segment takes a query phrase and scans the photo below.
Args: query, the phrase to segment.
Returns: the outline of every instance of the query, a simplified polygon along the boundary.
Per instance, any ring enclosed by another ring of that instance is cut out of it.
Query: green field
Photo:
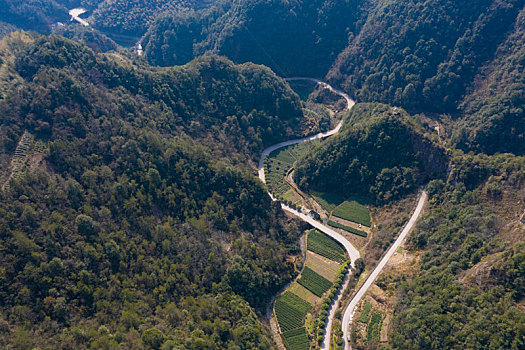
[[[320,297],[332,286],[332,283],[328,280],[309,268],[306,265],[301,274],[301,278],[297,282],[309,290],[316,295]]]
[[[304,327],[295,329],[282,333],[282,337],[285,344],[288,350],[308,350],[310,347],[310,342],[306,332],[306,329]]]
[[[350,227],[330,220],[326,223],[329,225],[336,228],[342,229],[346,231],[357,235],[363,237],[367,237],[367,233],[361,230],[356,229],[352,227]]]
[[[316,230],[312,230],[308,233],[307,244],[307,249],[313,252],[323,256],[334,261],[342,263],[347,260],[346,252],[343,246],[339,243],[328,236]]]
[[[368,209],[363,203],[355,199],[351,199],[345,201],[335,208],[332,214],[337,217],[363,225],[369,227],[371,226],[371,221]]]
[[[290,292],[285,292],[275,301],[275,311],[281,331],[284,332],[297,328],[302,327],[304,322],[303,321],[306,314],[311,308],[310,304],[294,294]]]
[[[367,339],[369,342],[372,341],[378,341],[379,339],[381,327],[382,316],[381,312],[375,310],[372,314],[370,321],[367,327]]]
[[[371,303],[367,301],[365,304],[358,320],[358,322],[364,323],[368,323],[369,318],[369,314],[371,310],[372,306],[372,304]]]
[[[336,194],[320,192],[316,191],[310,191],[310,193],[314,198],[321,206],[324,209],[329,212],[331,212],[339,205],[343,202],[345,198],[340,196]]]

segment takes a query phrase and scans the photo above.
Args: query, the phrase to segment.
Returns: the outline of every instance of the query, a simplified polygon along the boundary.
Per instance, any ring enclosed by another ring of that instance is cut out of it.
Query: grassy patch
[[[366,206],[361,202],[355,199],[351,199],[345,201],[335,208],[332,214],[337,217],[363,225],[369,227],[371,226],[371,222],[369,212]]]
[[[299,328],[295,329],[285,332],[283,332],[282,335],[283,340],[288,350],[308,350],[310,347],[310,342],[304,327]]]
[[[364,323],[368,323],[369,318],[369,314],[371,310],[372,306],[372,304],[371,303],[367,301],[365,304],[358,320],[358,322]]]
[[[329,225],[336,228],[342,229],[346,231],[357,235],[363,237],[367,237],[367,233],[365,231],[359,230],[349,226],[343,225],[339,223],[330,220],[326,223]]]
[[[367,339],[369,342],[372,341],[378,341],[379,339],[380,334],[382,317],[382,313],[378,311],[374,311],[372,314],[370,321],[367,327]]]
[[[298,283],[292,283],[289,289],[288,290],[301,298],[306,301],[313,305],[314,304],[320,299],[308,289]]]
[[[309,268],[309,267],[305,266],[300,278],[297,282],[302,285],[316,295],[320,297],[331,287],[332,283],[328,280]]]
[[[330,259],[341,263],[347,261],[346,252],[343,246],[338,242],[334,240],[328,236],[316,230],[313,230],[308,233],[307,245],[307,249]]]
[[[313,191],[310,191],[310,193],[314,198],[326,211],[331,212],[339,205],[343,202],[344,202],[344,197],[342,197],[336,194]]]
[[[275,301],[275,311],[281,331],[284,332],[303,326],[303,321],[306,314],[311,308],[310,304],[291,292],[285,292]]]
[[[306,260],[306,266],[307,266],[322,276],[329,280],[333,282],[337,278],[338,272],[341,266],[341,265],[327,258],[314,253],[308,250]]]

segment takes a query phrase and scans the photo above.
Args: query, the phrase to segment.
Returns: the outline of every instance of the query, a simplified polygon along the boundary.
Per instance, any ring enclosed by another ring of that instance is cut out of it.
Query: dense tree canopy
[[[270,348],[271,342],[253,310],[263,310],[271,296],[291,278],[294,270],[287,256],[297,252],[297,227],[285,219],[256,178],[244,170],[234,169],[228,161],[237,157],[249,161],[266,143],[289,137],[282,125],[297,123],[302,116],[297,96],[268,69],[250,64],[237,66],[219,57],[205,57],[182,68],[156,69],[132,66],[122,57],[98,54],[83,46],[56,36],[42,37],[25,44],[14,37],[3,54],[14,75],[13,83],[2,87],[0,142],[2,153],[12,153],[23,130],[48,143],[41,162],[31,163],[25,175],[14,178],[0,194],[0,300],[1,344],[23,347],[80,348],[112,348],[118,344],[124,347],[211,349],[249,349]],[[196,140],[211,144],[228,139],[222,154]]]
[[[396,199],[416,189],[418,185],[434,177],[443,177],[447,166],[447,158],[444,151],[420,134],[413,122],[405,113],[380,104],[358,104],[352,110],[344,125],[340,134],[322,144],[318,150],[309,154],[296,165],[294,175],[296,181],[301,188],[341,194],[345,196],[357,195],[368,199],[376,203],[383,203]]]

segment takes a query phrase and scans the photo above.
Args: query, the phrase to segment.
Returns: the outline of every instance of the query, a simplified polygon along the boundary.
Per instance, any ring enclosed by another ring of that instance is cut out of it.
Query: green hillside
[[[268,69],[248,64],[238,66],[223,58],[207,56],[180,68],[157,69],[134,65],[119,56],[96,54],[86,47],[55,36],[22,41],[16,36],[3,39],[3,69],[11,72],[11,84],[3,84],[0,105],[0,148],[2,160],[24,150],[25,167],[0,194],[0,267],[0,298],[1,348],[11,344],[17,348],[99,348],[112,347],[137,348],[182,347],[193,349],[212,348],[270,348],[271,342],[253,310],[263,310],[273,294],[292,278],[293,268],[287,257],[296,250],[297,227],[290,224],[268,197],[264,188],[250,172],[231,166],[230,160],[242,159],[245,164],[266,144],[291,137],[281,126],[298,124],[302,117],[298,97]],[[42,161],[36,163],[32,148],[16,146],[24,130],[37,138]],[[2,179],[10,168],[2,167]]]

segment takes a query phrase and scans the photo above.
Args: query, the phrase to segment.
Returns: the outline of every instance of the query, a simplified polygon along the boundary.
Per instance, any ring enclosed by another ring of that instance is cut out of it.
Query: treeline
[[[297,253],[298,228],[284,217],[268,197],[263,186],[251,173],[231,168],[228,157],[248,159],[265,144],[261,139],[289,137],[281,126],[298,122],[302,116],[297,96],[267,69],[252,65],[236,66],[224,59],[207,56],[182,68],[162,69],[130,65],[123,56],[96,54],[86,47],[56,36],[19,40],[13,35],[3,47],[4,63],[17,78],[3,87],[0,103],[0,145],[2,152],[11,155],[24,129],[49,144],[41,166],[30,170],[0,193],[0,343],[2,347],[35,348],[126,348],[251,349],[270,348],[273,343],[253,311],[263,312],[271,296],[292,278],[293,267],[287,256]],[[224,139],[228,142],[222,155],[195,140],[211,145]],[[238,125],[236,130],[225,125]]]
[[[523,212],[517,202],[523,200],[523,190],[525,183],[524,158],[507,155],[496,156],[468,155],[457,152],[452,159],[452,180],[446,183],[441,180],[431,181],[427,187],[430,200],[430,210],[421,220],[409,241],[413,249],[424,250],[420,263],[420,272],[411,282],[404,282],[399,292],[391,336],[391,344],[394,348],[407,349],[474,348],[479,349],[523,349],[525,315],[518,305],[523,299],[525,288],[525,259],[521,223],[516,219]]]
[[[381,1],[370,10],[359,36],[354,39],[337,60],[328,76],[330,80],[343,86],[359,100],[368,101],[384,101],[412,109],[440,112],[455,112],[459,102],[483,62],[492,59],[498,45],[505,37],[518,13],[523,7],[525,1],[515,0],[501,2],[489,0],[477,1],[475,4],[467,1],[400,1]]]
[[[357,195],[377,204],[381,204],[397,199],[414,190],[421,184],[432,178],[445,176],[448,161],[446,153],[424,136],[418,128],[422,128],[402,110],[398,110],[382,104],[357,104],[352,110],[340,133],[324,143],[314,152],[310,153],[296,163],[294,174],[296,183],[303,189],[339,194],[346,197]]]

